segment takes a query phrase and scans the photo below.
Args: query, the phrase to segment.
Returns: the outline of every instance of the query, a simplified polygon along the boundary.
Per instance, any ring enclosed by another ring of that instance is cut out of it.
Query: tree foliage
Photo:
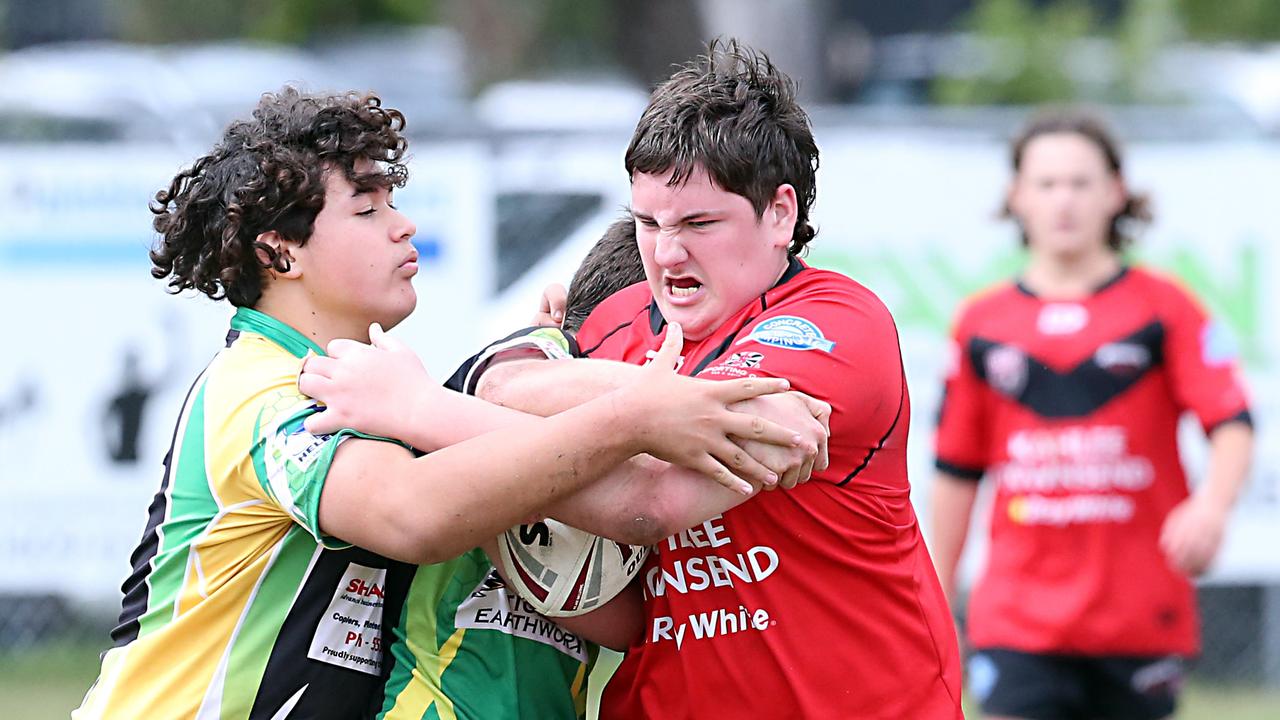
[[[1085,0],[1060,0],[1038,10],[1027,0],[980,0],[961,27],[976,40],[986,55],[986,63],[964,76],[943,76],[934,83],[934,99],[944,104],[1034,104],[1074,97],[1078,94],[1076,84],[1062,61],[1073,43],[1086,37],[1093,28],[1093,13]]]
[[[1151,82],[1153,65],[1160,52],[1184,37],[1185,31],[1176,3],[1189,0],[1130,0],[1120,15],[1105,25],[1092,12],[1086,0],[1056,0],[1037,8],[1033,0],[980,0],[961,27],[989,56],[987,65],[962,74],[941,76],[933,84],[934,99],[943,104],[1038,104],[1048,102],[1164,103],[1177,99],[1164,94]]]
[[[1280,41],[1280,3],[1275,0],[1175,0],[1188,34],[1192,39],[1210,41]]]
[[[174,42],[246,38],[292,44],[299,44],[329,32],[356,30],[363,27],[385,25],[424,24],[437,21],[437,2],[432,0],[247,0],[115,0],[121,25],[120,33],[125,39],[142,42]]]

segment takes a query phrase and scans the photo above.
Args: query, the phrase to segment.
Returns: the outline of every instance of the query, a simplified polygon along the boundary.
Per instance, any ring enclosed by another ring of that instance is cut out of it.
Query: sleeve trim
[[[1249,409],[1245,408],[1236,414],[1222,420],[1216,422],[1206,427],[1206,435],[1211,435],[1222,426],[1233,423],[1241,423],[1250,429],[1254,429],[1254,423]]]
[[[939,458],[935,460],[935,468],[940,471],[959,478],[976,482],[981,480],[985,473],[986,468],[981,466],[970,466],[954,464]]]
[[[533,328],[522,331],[507,339],[491,345],[479,354],[464,378],[462,386],[464,394],[474,395],[481,376],[501,354],[518,348],[536,350],[549,359],[559,359],[573,357],[577,350],[577,344],[573,339],[556,329],[554,338],[539,332],[548,328]]]

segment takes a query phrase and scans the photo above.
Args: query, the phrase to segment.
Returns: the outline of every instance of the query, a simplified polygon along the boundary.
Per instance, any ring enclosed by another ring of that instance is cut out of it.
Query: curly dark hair
[[[249,119],[232,123],[212,150],[175,176],[167,188],[158,192],[149,208],[155,215],[153,226],[160,236],[150,254],[153,278],[167,278],[170,293],[192,288],[216,300],[224,297],[236,306],[252,307],[260,300],[266,270],[288,271],[290,258],[256,239],[262,232],[275,231],[286,240],[303,245],[311,235],[315,219],[325,203],[325,173],[339,168],[357,189],[400,187],[406,183],[404,117],[399,111],[383,107],[380,98],[372,94],[310,95],[288,87],[277,93],[264,95]],[[357,173],[356,164],[363,160],[374,161],[379,169],[370,173]]]
[[[792,184],[797,194],[798,216],[788,251],[799,254],[817,233],[807,219],[816,194],[816,177],[819,155],[808,116],[798,103],[796,83],[774,66],[767,56],[732,39],[725,41],[712,40],[705,54],[684,66],[656,88],[637,126],[624,158],[628,176],[672,172],[670,185],[685,182],[695,168],[701,165],[718,188],[746,197],[760,217],[782,183]]]
[[[1069,107],[1049,107],[1038,111],[1011,143],[1011,165],[1015,174],[1020,171],[1025,150],[1032,140],[1047,134],[1076,134],[1092,142],[1102,154],[1111,173],[1117,177],[1123,177],[1120,145],[1101,117],[1093,112],[1083,108]],[[1112,220],[1107,241],[1112,251],[1121,252],[1132,242],[1132,238],[1125,230],[1132,226],[1149,223],[1153,218],[1149,195],[1129,192],[1125,204]],[[1007,203],[1002,210],[1002,217],[1014,217]],[[1024,246],[1029,243],[1024,231],[1021,239]]]

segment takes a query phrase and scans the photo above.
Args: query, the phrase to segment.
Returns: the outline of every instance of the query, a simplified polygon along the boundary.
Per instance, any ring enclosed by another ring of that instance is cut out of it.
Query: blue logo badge
[[[792,316],[780,316],[765,320],[756,325],[748,336],[740,340],[737,344],[753,341],[766,345],[791,350],[812,350],[816,349],[831,352],[837,343],[825,339],[821,330],[813,323],[803,318]]]
[[[1235,338],[1229,329],[1220,322],[1214,320],[1207,323],[1203,328],[1201,334],[1202,358],[1204,363],[1209,366],[1221,366],[1232,362],[1238,357],[1238,348]]]

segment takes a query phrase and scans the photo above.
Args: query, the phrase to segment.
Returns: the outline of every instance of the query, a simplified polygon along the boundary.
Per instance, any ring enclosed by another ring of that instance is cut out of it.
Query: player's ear
[[[254,241],[254,251],[260,263],[273,277],[293,279],[302,276],[302,270],[293,253],[294,244],[286,240],[277,232],[273,230],[260,233]]]
[[[794,187],[788,183],[782,183],[775,191],[774,195],[769,204],[765,209],[762,220],[768,224],[776,243],[783,247],[788,246],[792,239],[798,216],[798,198]]]
[[[1019,199],[1017,189],[1017,183],[1016,179],[1009,182],[1006,188],[1004,198],[1004,204],[1000,214],[1001,216],[1015,219],[1019,219],[1018,208],[1018,203]]]
[[[1122,176],[1115,174],[1110,184],[1111,196],[1109,199],[1110,210],[1113,215],[1117,215],[1123,211],[1128,201],[1129,195],[1128,187]]]

